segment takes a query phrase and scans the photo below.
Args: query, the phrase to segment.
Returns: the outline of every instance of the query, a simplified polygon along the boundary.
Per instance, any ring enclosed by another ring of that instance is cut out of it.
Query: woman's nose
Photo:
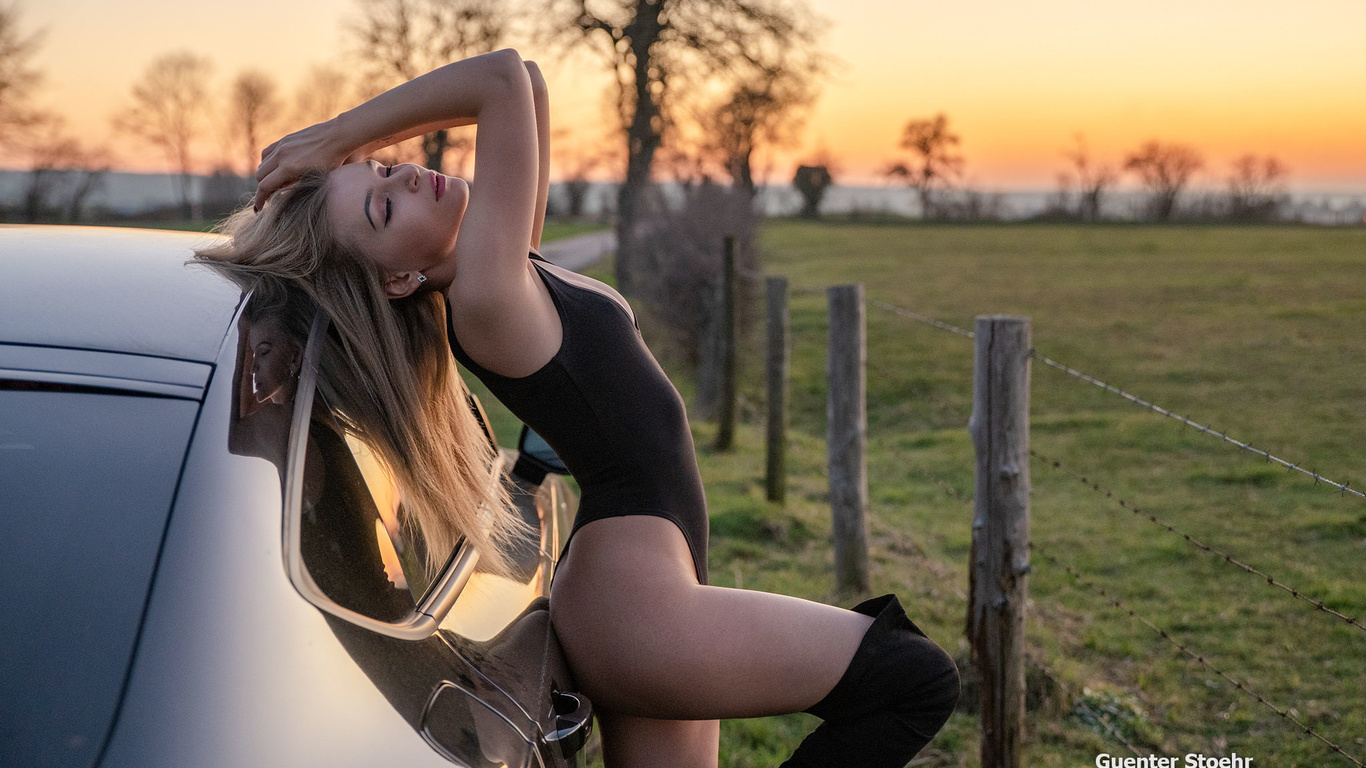
[[[416,190],[422,175],[421,170],[416,164],[405,164],[403,167],[405,174],[402,181],[409,190]]]

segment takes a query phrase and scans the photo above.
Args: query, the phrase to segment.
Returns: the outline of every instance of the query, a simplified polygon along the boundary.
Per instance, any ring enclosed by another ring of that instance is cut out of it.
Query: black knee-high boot
[[[842,678],[826,697],[806,711],[826,720],[802,742],[782,768],[903,768],[946,722],[959,697],[959,675],[951,657],[908,619],[895,596],[890,594],[861,603],[852,610],[875,617]]]

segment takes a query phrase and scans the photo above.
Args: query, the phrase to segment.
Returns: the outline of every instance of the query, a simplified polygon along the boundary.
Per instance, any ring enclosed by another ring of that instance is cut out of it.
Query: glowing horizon
[[[812,7],[831,22],[825,47],[844,62],[827,82],[799,145],[757,158],[756,172],[769,165],[775,183],[790,178],[793,166],[824,148],[834,159],[844,183],[876,182],[887,164],[903,155],[896,145],[906,120],[947,113],[966,161],[966,182],[985,189],[1051,188],[1077,133],[1084,135],[1093,159],[1119,166],[1125,154],[1150,139],[1193,145],[1206,156],[1202,186],[1216,185],[1236,156],[1274,154],[1289,168],[1291,188],[1366,192],[1366,58],[1357,31],[1366,27],[1366,5],[1350,0],[1309,0],[1291,7],[1265,0],[1206,0],[1197,8],[1176,0],[1154,0],[1139,9],[1072,0],[1047,0],[1027,6],[998,0],[971,0],[941,7],[875,0],[811,0]],[[167,0],[125,0],[116,7],[91,0],[44,0],[21,7],[22,29],[47,31],[33,65],[46,75],[36,100],[61,114],[86,143],[107,143],[116,152],[116,169],[165,173],[167,162],[153,150],[113,134],[109,123],[150,61],[170,51],[189,49],[213,60],[215,89],[249,66],[273,74],[288,100],[309,66],[345,61],[344,20],[354,14],[355,0],[173,4]],[[609,130],[602,96],[609,77],[589,56],[555,61],[520,43],[522,55],[539,60],[550,81],[558,177],[572,151],[582,151]],[[229,157],[222,137],[207,129],[195,149],[201,171]],[[3,165],[22,168],[12,155]]]

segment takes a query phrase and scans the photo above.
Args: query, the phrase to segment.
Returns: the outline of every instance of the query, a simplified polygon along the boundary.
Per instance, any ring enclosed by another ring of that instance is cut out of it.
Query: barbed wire
[[[975,338],[974,332],[962,328],[879,300],[869,298],[868,303],[899,316],[969,338]]]
[[[1143,624],[1191,658],[1274,712],[1282,718],[1293,723],[1306,734],[1324,743],[1333,751],[1341,755],[1359,768],[1366,768],[1359,760],[1288,712],[1276,706],[1238,680],[1212,665],[1204,656],[1189,649],[1156,624],[1144,617],[1097,585],[1089,582],[1070,566],[1048,553],[1036,543],[1030,541],[1030,549],[1069,574],[1078,584],[1100,595],[1113,606],[1123,611],[1129,616]]]
[[[1191,658],[1284,719],[1293,723],[1306,734],[1320,741],[1359,768],[1366,768],[1360,761],[1289,713],[1273,704],[1241,682],[1212,665],[1201,655],[1189,649],[1156,624],[1143,617],[1101,588],[1087,581],[1071,567],[1031,543],[1031,550],[1037,550],[1042,557],[1060,567],[1081,585],[1099,594],[1115,607],[1142,623]],[[1262,457],[1269,463],[1275,463],[1338,489],[1340,495],[1351,494],[1366,500],[1366,494],[1350,488],[1350,482],[1338,483],[1212,428],[1201,424],[1056,361],[1031,349],[1029,354],[1043,363],[1186,425]],[[1366,626],[1293,588],[1258,569],[1181,531],[1136,507],[1090,480],[1065,468],[1056,460],[1047,458],[1031,450],[1031,455],[1074,477],[1136,515],[1146,517],[1152,522],[1183,538],[1189,543],[1263,579],[1268,583],[1365,632]],[[887,312],[967,338],[975,338],[975,334],[963,328],[875,299],[868,302]],[[1103,717],[1097,721],[1136,755],[1141,753]],[[950,495],[964,501],[972,499],[945,481],[937,484]],[[820,290],[796,288],[794,292]]]
[[[1267,451],[1257,448],[1217,430],[1194,421],[1097,379],[1031,350],[1032,356],[1047,365],[1120,396],[1134,403],[1150,409],[1162,415],[1180,422],[1199,431],[1219,438],[1242,449],[1263,457],[1269,463],[1274,463],[1312,477],[1317,485],[1321,482],[1338,489],[1340,495],[1351,494],[1366,500],[1366,494],[1351,488],[1349,483],[1337,483],[1315,472],[1305,469],[1294,463],[1277,457]]]
[[[1211,435],[1242,449],[1262,457],[1269,463],[1273,463],[1313,478],[1316,484],[1322,483],[1338,489],[1341,496],[1349,494],[1366,500],[1366,493],[1350,488],[1350,482],[1339,483],[1298,465],[1210,427],[1199,423],[1116,387],[1039,353],[1032,349],[1030,353],[1032,357],[1047,365],[1087,382],[1199,431]],[[869,300],[872,304],[900,316],[973,339],[975,335],[970,331],[900,307],[876,300]]]
[[[1170,524],[1128,502],[1113,491],[1103,487],[1086,477],[1063,466],[1061,462],[1030,449],[1031,456],[1047,463],[1060,472],[1072,477],[1085,486],[1116,502],[1119,506],[1181,537],[1196,548],[1214,555],[1226,562],[1265,580],[1268,585],[1279,588],[1322,611],[1338,618],[1364,632],[1366,627],[1354,617],[1349,617],[1325,605],[1323,601],[1309,597],[1302,591],[1281,582],[1262,570],[1241,561],[1230,554],[1205,543],[1177,529]]]
[[[757,270],[742,267],[737,269],[737,276],[744,279],[762,283],[768,277],[777,277],[783,275],[775,274],[770,274]],[[790,283],[788,289],[790,293],[799,294],[822,294],[826,292],[827,288],[818,286],[795,286]]]
[[[1335,744],[1313,732],[1288,713],[1282,711],[1242,684],[1215,668],[1198,655],[1194,654],[1154,624],[1111,597],[1101,588],[1085,581],[1076,571],[1049,554],[1031,540],[1030,545],[1031,551],[1036,551],[1047,560],[1061,567],[1070,575],[1084,586],[1098,592],[1114,606],[1123,610],[1130,616],[1142,622],[1161,636],[1204,665],[1283,717],[1292,721],[1309,733],[1325,743],[1361,768],[1362,764]],[[960,490],[947,481],[940,479],[935,484],[948,495],[965,503],[973,502],[972,496]],[[1119,733],[1102,717],[1098,717],[1098,721],[1118,740],[1137,755],[1141,753]],[[1031,455],[1042,460],[1054,463],[1055,468],[1067,472],[1060,464],[1039,455],[1031,449]],[[1096,490],[1106,493],[1107,497],[1119,500],[1109,492],[1105,491],[1084,478],[1079,478]],[[1127,504],[1126,509],[1141,515],[1136,507]],[[1150,518],[1157,524],[1166,526],[1154,518]],[[1193,539],[1186,537],[1189,542],[1198,543]],[[1173,533],[1179,533],[1167,526]]]

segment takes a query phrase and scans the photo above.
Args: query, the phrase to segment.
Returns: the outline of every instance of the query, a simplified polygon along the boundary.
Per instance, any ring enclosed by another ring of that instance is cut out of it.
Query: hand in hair
[[[485,114],[492,114],[496,122],[507,117],[508,111],[530,103],[529,74],[515,50],[506,49],[448,64],[383,93],[330,120],[291,134],[265,148],[257,174],[258,190],[252,202],[258,210],[271,195],[313,169],[331,170],[350,160],[360,160],[380,148],[442,128],[477,124]],[[496,140],[481,135],[480,145]],[[518,248],[524,250],[527,241],[520,242]]]
[[[273,193],[297,180],[304,172],[314,169],[330,170],[347,161],[356,148],[345,146],[338,138],[334,119],[294,132],[272,143],[262,151],[262,161],[256,175],[258,187],[252,203],[258,212],[265,202]]]

